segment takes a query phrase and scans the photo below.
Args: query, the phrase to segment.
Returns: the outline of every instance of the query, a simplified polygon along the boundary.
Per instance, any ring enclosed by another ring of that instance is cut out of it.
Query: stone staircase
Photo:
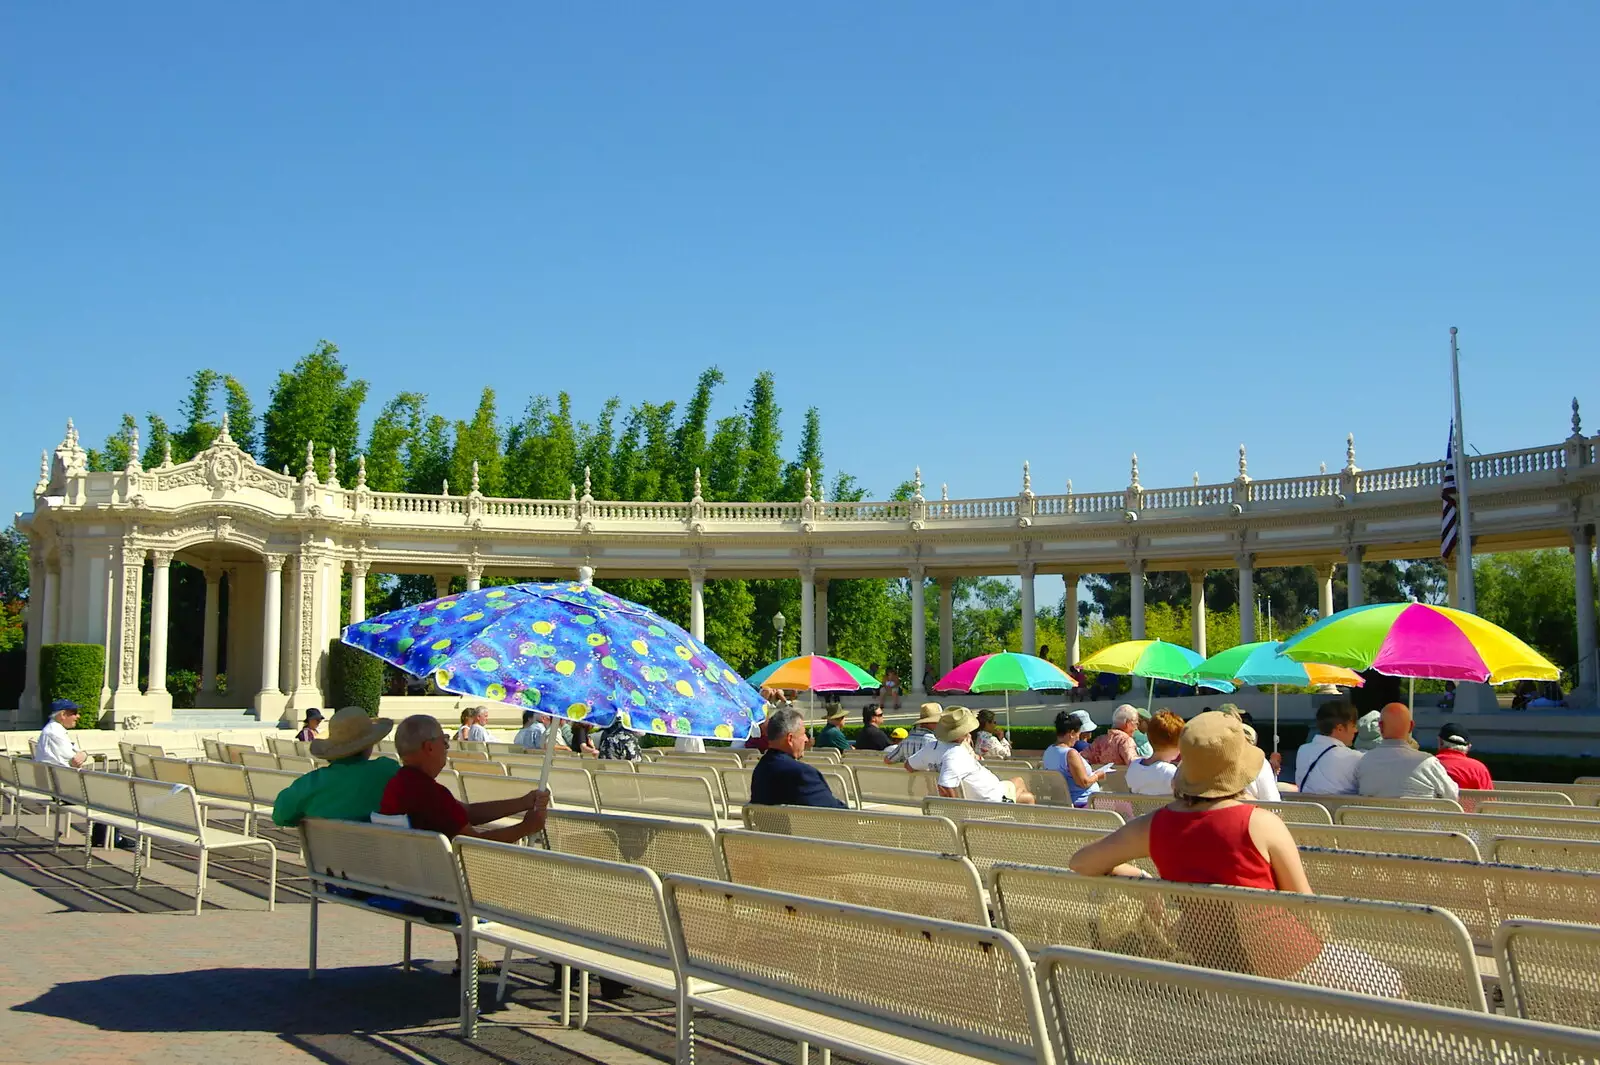
[[[171,720],[147,725],[150,729],[186,729],[209,730],[259,728],[266,730],[276,730],[276,721],[259,722],[252,709],[207,708],[198,709],[173,709]]]

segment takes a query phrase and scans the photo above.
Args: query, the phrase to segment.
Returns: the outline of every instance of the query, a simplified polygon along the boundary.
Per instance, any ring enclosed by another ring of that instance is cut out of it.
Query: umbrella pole
[[[1414,688],[1415,678],[1408,678],[1408,709],[1414,712]]]
[[[552,716],[549,720],[545,736],[544,749],[544,757],[538,781],[537,790],[547,790],[547,782],[553,765],[555,752],[555,743],[559,725],[556,718]]]
[[[1279,728],[1278,699],[1278,693],[1279,685],[1273,684],[1273,739],[1274,743],[1273,750],[1275,754],[1280,751]]]
[[[1011,712],[1009,702],[1009,691],[1004,692],[1006,719],[1006,728],[1008,737],[1012,733]]]
[[[1146,678],[1149,683],[1147,685],[1147,699],[1146,716],[1149,716],[1153,700],[1153,678]]]

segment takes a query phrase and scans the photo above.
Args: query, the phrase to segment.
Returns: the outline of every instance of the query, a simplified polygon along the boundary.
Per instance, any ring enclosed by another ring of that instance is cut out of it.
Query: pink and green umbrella
[[[768,665],[749,677],[748,682],[757,688],[766,687],[799,691],[853,691],[865,688],[878,688],[881,682],[864,669],[846,660],[818,655],[803,655],[782,660]]]
[[[960,664],[934,684],[934,691],[974,693],[1006,692],[1007,727],[1009,731],[1009,693],[1015,691],[1046,690],[1062,690],[1076,687],[1076,682],[1056,665],[1036,656],[1011,652],[1004,652],[978,656]]]
[[[1307,627],[1284,643],[1281,654],[1296,661],[1324,663],[1356,670],[1371,669],[1390,676],[1498,684],[1514,680],[1558,680],[1561,670],[1524,642],[1502,628],[1474,614],[1450,608],[1412,602],[1364,605],[1338,612]]]

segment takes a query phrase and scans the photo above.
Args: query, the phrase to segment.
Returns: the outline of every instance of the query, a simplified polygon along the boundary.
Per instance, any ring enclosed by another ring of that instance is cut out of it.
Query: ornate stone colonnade
[[[252,706],[264,720],[324,703],[327,645],[350,620],[360,620],[369,573],[431,573],[442,595],[457,576],[473,589],[485,575],[568,576],[587,560],[606,576],[689,578],[692,629],[703,637],[705,579],[799,577],[802,596],[800,651],[826,650],[828,581],[835,578],[910,577],[914,659],[908,689],[922,687],[925,578],[938,585],[940,670],[951,668],[951,579],[960,576],[1013,574],[1021,578],[1023,645],[1035,647],[1034,576],[1059,572],[1067,582],[1067,661],[1077,660],[1077,582],[1083,573],[1188,571],[1191,581],[1195,645],[1204,648],[1204,575],[1209,569],[1237,569],[1240,603],[1252,602],[1254,570],[1265,566],[1314,565],[1321,578],[1321,608],[1331,611],[1336,567],[1347,566],[1352,605],[1362,600],[1361,562],[1429,556],[1437,552],[1442,461],[1363,471],[1350,440],[1344,469],[1291,478],[1252,480],[1241,445],[1237,476],[1229,483],[1143,488],[1135,455],[1128,486],[1108,492],[1035,494],[1026,462],[1018,495],[981,499],[925,499],[920,486],[910,501],[842,503],[811,498],[783,503],[708,502],[642,502],[599,501],[575,487],[566,501],[484,497],[474,482],[468,495],[381,493],[368,490],[363,467],[354,486],[318,480],[310,458],[300,478],[262,468],[223,431],[211,447],[186,463],[92,473],[70,421],[65,440],[42,459],[33,512],[15,519],[31,546],[27,683],[21,710],[38,712],[38,647],[47,642],[103,642],[108,652],[102,703],[114,713],[136,713],[148,722],[170,716],[167,670],[171,563],[178,559],[206,573],[201,702],[214,702],[219,651],[228,663],[227,705]],[[1583,435],[1574,400],[1571,435],[1556,444],[1474,457],[1469,470],[1476,552],[1563,546],[1590,560],[1600,502],[1600,436]],[[1579,565],[1577,596],[1585,705],[1595,705],[1595,620],[1588,566]],[[148,683],[140,690],[144,567],[151,564]],[[1131,583],[1132,630],[1138,638],[1144,630],[1144,581]],[[229,601],[226,648],[219,648],[218,608],[224,579]],[[350,611],[340,617],[343,574],[350,574]],[[1241,612],[1242,639],[1255,639],[1252,611]]]

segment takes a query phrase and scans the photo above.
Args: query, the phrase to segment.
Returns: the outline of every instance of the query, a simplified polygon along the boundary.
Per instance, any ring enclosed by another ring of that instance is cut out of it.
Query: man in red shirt
[[[1439,747],[1437,758],[1450,778],[1462,789],[1493,790],[1493,781],[1489,770],[1483,762],[1469,756],[1471,745],[1469,732],[1450,721],[1441,727],[1439,735]]]
[[[512,844],[543,829],[550,792],[536,789],[519,798],[464,805],[435,779],[447,764],[449,741],[438,721],[429,715],[414,715],[403,720],[395,731],[395,743],[402,765],[385,787],[378,813],[407,816],[413,829],[438,832],[450,838],[462,835]],[[524,813],[522,819],[511,825],[489,830],[473,827]]]

